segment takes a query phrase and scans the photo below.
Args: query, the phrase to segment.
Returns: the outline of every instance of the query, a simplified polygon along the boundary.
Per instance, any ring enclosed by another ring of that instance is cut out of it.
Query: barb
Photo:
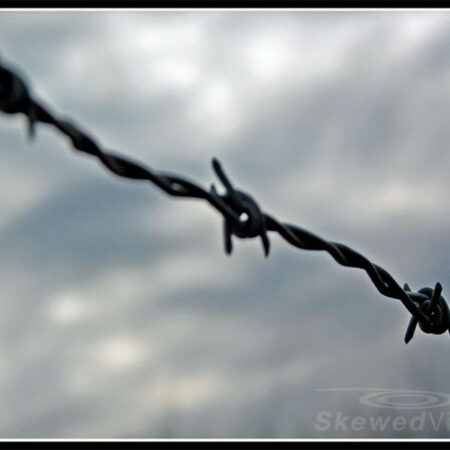
[[[228,255],[232,253],[232,235],[241,238],[251,238],[260,237],[265,256],[269,254],[270,244],[267,232],[276,232],[287,242],[293,246],[305,250],[327,251],[340,265],[364,270],[380,293],[387,297],[400,300],[411,315],[405,338],[406,344],[412,339],[417,325],[426,333],[441,334],[450,330],[450,312],[445,299],[441,296],[442,286],[438,282],[434,289],[427,287],[412,292],[406,283],[403,289],[385,269],[371,262],[367,258],[344,244],[328,241],[298,226],[280,222],[270,215],[263,212],[254,198],[247,193],[235,189],[217,159],[213,159],[212,164],[214,171],[226,189],[226,194],[219,196],[213,183],[209,191],[182,177],[155,171],[144,165],[114,152],[103,150],[95,140],[70,121],[59,119],[47,108],[33,98],[25,82],[16,72],[0,63],[0,111],[9,114],[22,113],[28,120],[28,129],[31,139],[34,134],[35,123],[39,122],[51,125],[69,138],[74,149],[98,158],[102,164],[114,174],[124,178],[149,181],[169,195],[176,197],[200,199],[206,201],[223,216],[225,250]]]

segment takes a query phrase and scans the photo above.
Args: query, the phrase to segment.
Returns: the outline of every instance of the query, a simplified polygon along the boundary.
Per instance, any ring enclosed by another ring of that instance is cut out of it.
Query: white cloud
[[[113,369],[124,369],[135,366],[141,362],[144,356],[148,357],[149,350],[148,346],[144,347],[141,343],[126,336],[117,336],[105,340],[100,346],[98,350],[98,355],[101,361],[107,366]]]
[[[67,292],[58,296],[51,302],[49,312],[50,316],[56,323],[69,324],[78,322],[84,318],[90,312],[91,306],[84,298],[77,295],[76,293]]]

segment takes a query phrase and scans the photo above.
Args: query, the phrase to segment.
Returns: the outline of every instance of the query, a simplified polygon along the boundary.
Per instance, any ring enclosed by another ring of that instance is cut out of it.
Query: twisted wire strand
[[[223,215],[225,223],[226,252],[231,253],[231,234],[244,238],[261,236],[266,256],[269,251],[269,242],[265,231],[277,232],[288,244],[304,250],[326,251],[341,265],[364,270],[379,292],[386,297],[400,300],[412,316],[405,340],[407,342],[411,339],[417,322],[425,332],[440,334],[436,330],[436,311],[441,311],[440,321],[445,321],[445,331],[450,329],[450,319],[442,311],[448,311],[445,301],[440,295],[442,288],[438,282],[435,289],[424,288],[416,292],[411,292],[409,286],[401,287],[389,272],[346,245],[325,240],[309,231],[295,225],[280,222],[269,214],[261,212],[252,197],[241,191],[235,191],[217,160],[213,159],[213,167],[228,192],[224,195],[218,195],[213,184],[209,192],[195,183],[179,176],[158,172],[138,162],[114,152],[103,150],[92,137],[87,134],[72,122],[58,118],[39,102],[33,99],[25,82],[17,73],[0,62],[0,110],[8,114],[22,113],[27,117],[29,124],[29,135],[33,137],[35,123],[39,122],[51,125],[69,138],[74,149],[97,158],[110,171],[120,177],[151,182],[169,195],[176,197],[203,199]],[[247,212],[249,216],[246,221],[242,221],[241,212]],[[434,299],[430,307],[430,298]]]

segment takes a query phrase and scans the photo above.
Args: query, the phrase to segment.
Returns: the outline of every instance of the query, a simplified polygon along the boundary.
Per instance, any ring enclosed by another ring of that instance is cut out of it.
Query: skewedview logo
[[[402,432],[416,432],[426,430],[437,432],[450,432],[450,394],[446,393],[428,391],[397,389],[367,388],[323,388],[315,391],[324,392],[346,392],[358,395],[357,400],[359,404],[368,407],[367,411],[373,411],[373,414],[363,415],[349,415],[340,410],[336,411],[327,410],[319,412],[316,416],[314,426],[317,431],[348,432],[383,432],[387,431]]]

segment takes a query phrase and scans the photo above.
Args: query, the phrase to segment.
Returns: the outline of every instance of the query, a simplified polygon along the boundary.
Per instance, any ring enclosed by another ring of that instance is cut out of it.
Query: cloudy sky
[[[0,438],[225,438],[446,437],[450,432],[448,405],[420,410],[405,406],[395,409],[365,404],[360,397],[381,388],[408,391],[408,402],[424,405],[424,397],[450,394],[450,337],[427,335],[418,330],[410,345],[402,341],[410,317],[400,302],[381,296],[363,271],[339,266],[327,253],[300,251],[273,234],[271,255],[264,259],[259,241],[237,241],[231,258],[223,253],[221,216],[202,201],[171,198],[149,184],[116,178],[93,159],[70,151],[69,141],[50,127],[39,124],[35,141],[27,139],[24,117],[0,115]],[[106,147],[130,156],[155,169],[183,175],[207,187],[215,180],[210,159],[218,157],[236,186],[253,194],[267,213],[354,248],[391,272],[401,285],[407,281],[414,290],[442,282],[445,296],[450,292],[449,128],[450,100],[450,12],[444,11],[47,11],[0,11],[0,59],[26,76],[34,95],[61,116],[72,118]],[[428,421],[420,428],[407,423],[400,431],[390,424],[383,430],[348,425],[356,417],[411,418],[425,412]],[[349,417],[344,424],[334,422],[338,415]]]

